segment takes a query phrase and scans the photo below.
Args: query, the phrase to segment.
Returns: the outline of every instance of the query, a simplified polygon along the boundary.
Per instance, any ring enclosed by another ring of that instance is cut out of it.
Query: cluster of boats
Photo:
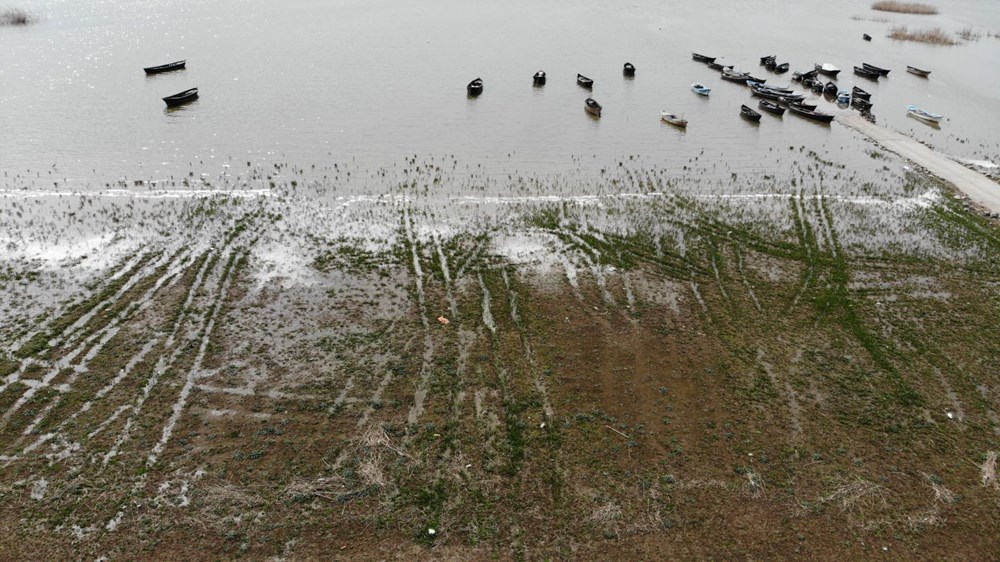
[[[168,107],[176,107],[190,102],[198,98],[198,88],[196,87],[162,98]],[[154,75],[181,70],[186,68],[186,60],[182,60],[160,65],[143,68],[146,75]]]

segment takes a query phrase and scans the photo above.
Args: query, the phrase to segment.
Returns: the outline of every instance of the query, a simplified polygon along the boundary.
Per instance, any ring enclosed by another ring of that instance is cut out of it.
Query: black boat
[[[533,75],[533,85],[540,86],[545,85],[546,81],[546,72],[540,70]]]
[[[867,100],[870,100],[872,94],[856,86],[852,87],[852,98],[859,98]]]
[[[839,89],[836,84],[832,82],[827,82],[823,89],[823,93],[836,95]]]
[[[908,72],[921,77],[928,77],[931,71],[925,70],[910,66],[907,66],[907,72]]]
[[[851,101],[851,105],[857,108],[862,111],[868,111],[873,106],[872,102],[866,99],[858,97],[852,97]]]
[[[192,101],[198,98],[198,88],[196,87],[173,95],[162,98],[168,107],[174,107],[182,105]]]
[[[840,69],[829,63],[820,64],[816,63],[814,67],[817,72],[821,74],[827,75],[832,77],[836,77],[840,71]]]
[[[635,66],[628,62],[625,62],[623,69],[623,74],[626,76],[634,76],[636,70]]]
[[[692,53],[693,60],[700,62],[709,63],[713,63],[716,59],[716,57],[710,57],[696,53]]]
[[[747,119],[755,122],[759,122],[761,118],[761,114],[757,112],[745,105],[741,105],[741,109],[740,111],[742,116]]]
[[[749,78],[749,73],[742,73],[733,71],[727,68],[722,70],[721,78],[726,80],[740,83],[744,85]]]
[[[773,70],[777,67],[777,63],[775,58],[770,58],[765,62],[764,66],[769,70]]]
[[[760,109],[780,116],[784,114],[785,109],[777,104],[767,100],[761,100],[758,105]]]
[[[766,79],[759,78],[752,75],[748,75],[748,80],[751,81],[756,82],[760,84],[764,84],[766,83]]]
[[[792,80],[794,81],[801,82],[803,79],[802,73],[801,73],[797,71],[792,74]]]
[[[478,96],[483,92],[484,84],[481,78],[476,78],[467,85],[467,92],[469,96]]]
[[[783,98],[791,100],[799,99],[804,99],[804,95],[767,89],[767,87],[751,86],[752,95],[775,101],[779,101]]]
[[[802,74],[803,79],[808,79],[817,77],[819,73],[817,70],[814,69],[807,72],[803,73]]]
[[[762,66],[767,64],[769,61],[773,61],[776,59],[776,55],[767,55],[769,56],[760,57],[760,63]]]
[[[881,76],[888,76],[890,69],[883,68],[867,63],[862,63],[862,67],[867,70],[872,71],[878,72]]]
[[[871,41],[872,39],[872,38],[869,34],[865,33],[864,35],[863,33],[863,40],[867,41]]]
[[[720,71],[726,69],[732,69],[734,65],[723,65],[722,63],[712,62],[708,63],[708,67],[714,70],[718,70]]]
[[[817,105],[812,103],[805,102],[805,99],[785,98],[779,99],[787,105],[793,105],[811,111],[816,109]]]
[[[815,80],[811,86],[811,90],[816,93],[822,93],[824,89],[824,84],[819,80]]]
[[[779,74],[782,74],[788,71],[790,67],[789,63],[785,62],[787,63],[782,63],[778,65],[774,68],[774,71]]]
[[[582,75],[578,73],[577,78],[577,84],[585,88],[589,89],[593,87],[593,80]]]
[[[880,72],[868,70],[862,67],[854,66],[853,69],[855,74],[859,75],[859,76],[873,80],[877,80],[881,76]]]
[[[834,117],[833,115],[823,113],[812,110],[807,110],[795,105],[791,105],[787,108],[793,113],[800,116],[818,121],[828,123],[832,121]]]
[[[585,101],[585,110],[589,113],[597,117],[601,117],[602,107],[596,100],[588,97]]]
[[[186,65],[186,60],[182,60],[158,66],[146,67],[142,70],[148,75],[156,74],[184,69]]]
[[[802,83],[804,87],[812,89],[817,83],[817,80],[816,80],[812,78],[803,78]]]

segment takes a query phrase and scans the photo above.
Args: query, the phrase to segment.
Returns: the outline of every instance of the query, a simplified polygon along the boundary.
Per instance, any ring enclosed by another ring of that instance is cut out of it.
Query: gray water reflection
[[[859,165],[866,157],[855,134],[786,115],[753,125],[738,117],[740,104],[757,105],[745,87],[720,80],[718,73],[690,59],[690,51],[705,52],[781,85],[792,75],[774,76],[757,65],[759,56],[774,53],[801,71],[818,62],[831,62],[842,68],[841,87],[856,83],[872,93],[878,120],[958,157],[1000,161],[1000,37],[1000,3],[963,0],[940,5],[942,15],[926,17],[875,13],[866,1],[780,3],[765,1],[708,4],[691,0],[666,4],[643,0],[624,5],[599,0],[495,3],[295,0],[280,3],[249,0],[198,1],[150,0],[126,3],[26,0],[24,7],[44,15],[42,23],[0,30],[6,56],[0,72],[0,163],[7,187],[52,186],[39,172],[54,169],[64,185],[99,186],[116,177],[150,178],[225,173],[235,164],[287,162],[307,168],[347,160],[375,169],[415,155],[451,155],[460,161],[482,164],[490,173],[529,172],[548,174],[587,167],[596,170],[629,156],[641,156],[651,165],[676,168],[707,150],[738,170],[774,166],[770,153],[794,145],[831,153],[849,145]],[[884,36],[895,23],[954,31],[969,26],[983,37],[951,48],[893,41]],[[939,131],[905,117],[908,102],[948,116]],[[160,97],[198,85],[200,100],[177,111],[165,111]],[[850,67],[863,61],[894,69],[876,84],[850,75]],[[147,78],[141,68],[186,57],[188,69]],[[660,122],[661,109],[684,115],[690,123],[686,132]],[[582,108],[588,94],[605,106],[603,117],[595,121]],[[464,85],[479,75],[486,83],[482,96],[467,99]],[[934,69],[929,80],[905,73],[906,63]],[[574,84],[578,71],[596,80],[592,92]],[[693,80],[713,88],[709,99],[690,92]],[[531,77],[540,67],[549,74],[545,87],[533,87]],[[626,59],[638,68],[634,81],[621,76]],[[840,112],[834,105],[819,100],[821,110]],[[869,44],[860,39],[865,31],[875,37]]]

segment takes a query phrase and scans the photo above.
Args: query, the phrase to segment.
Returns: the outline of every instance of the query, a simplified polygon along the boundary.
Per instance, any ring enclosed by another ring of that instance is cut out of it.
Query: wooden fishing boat
[[[749,79],[749,73],[742,72],[736,72],[732,70],[727,68],[722,70],[721,75],[722,79],[743,84]]]
[[[760,65],[764,66],[768,64],[768,62],[772,62],[776,59],[776,55],[767,55],[769,56],[760,57]]]
[[[924,77],[928,77],[931,72],[932,71],[920,69],[912,66],[907,66],[907,72],[911,73],[918,76]]]
[[[813,65],[815,69],[818,73],[833,77],[836,77],[840,70],[839,68],[829,63],[819,64],[817,63]]]
[[[761,100],[758,105],[760,109],[780,116],[784,114],[785,108],[777,104],[767,100]]]
[[[815,80],[811,86],[811,90],[816,93],[823,93],[825,86],[821,80]]]
[[[157,66],[146,67],[142,70],[148,75],[163,73],[183,69],[186,67],[186,60],[181,60]]]
[[[804,99],[804,95],[789,91],[777,90],[755,85],[756,86],[751,86],[752,95],[775,101],[780,101],[781,98],[786,98],[790,100],[795,99]]]
[[[759,122],[761,118],[761,114],[757,112],[749,107],[745,105],[741,105],[741,109],[740,112],[743,117],[751,121]]]
[[[589,113],[597,117],[601,117],[602,107],[596,100],[588,97],[585,101],[585,110]]]
[[[890,69],[887,69],[866,63],[862,63],[862,67],[867,70],[878,72],[881,76],[888,76]]]
[[[831,81],[826,83],[823,90],[823,94],[833,94],[835,95],[838,90],[837,85]]]
[[[196,87],[173,95],[162,98],[168,107],[176,107],[190,102],[198,98],[198,88]]]
[[[577,74],[577,84],[582,87],[589,89],[593,87],[593,80],[582,75],[583,74]]]
[[[857,97],[852,97],[851,102],[851,106],[855,107],[862,111],[868,111],[873,106],[872,102],[866,99]]]
[[[803,99],[787,98],[782,97],[779,101],[781,101],[787,105],[794,105],[801,108],[811,111],[817,109],[817,104],[807,102]]]
[[[872,94],[856,86],[852,87],[852,94],[854,98],[859,98],[867,100],[870,100],[871,95]]]
[[[873,80],[877,80],[881,75],[878,71],[868,70],[862,67],[854,66],[853,69],[854,73],[859,76]]]
[[[864,35],[863,33],[863,40],[867,41],[871,41],[872,39],[872,38],[869,34],[865,33]]]
[[[926,111],[914,105],[908,105],[907,110],[908,114],[919,119],[937,124],[942,120],[943,115]]]
[[[725,65],[721,63],[717,62],[707,63],[710,69],[721,71],[727,69],[732,69],[734,65]]]
[[[697,53],[692,53],[693,60],[700,62],[709,63],[713,63],[716,59],[716,57],[710,57]]]
[[[541,86],[545,85],[546,81],[546,72],[540,70],[533,75],[533,84],[537,86]]]
[[[782,74],[786,72],[790,69],[790,67],[789,63],[785,62],[785,63],[778,64],[774,69],[775,73]]]
[[[711,89],[699,83],[695,82],[691,84],[691,89],[696,93],[700,95],[708,96],[711,90]]]
[[[626,76],[634,76],[636,70],[635,66],[628,62],[626,62],[623,67],[623,74]]]
[[[483,92],[484,84],[482,78],[476,78],[467,85],[467,92],[469,96],[478,96]]]
[[[665,111],[661,111],[661,120],[672,125],[682,128],[686,128],[687,124],[687,120],[674,114]]]
[[[835,116],[828,114],[812,110],[808,110],[795,105],[789,105],[788,109],[794,114],[817,121],[827,123],[831,122]]]

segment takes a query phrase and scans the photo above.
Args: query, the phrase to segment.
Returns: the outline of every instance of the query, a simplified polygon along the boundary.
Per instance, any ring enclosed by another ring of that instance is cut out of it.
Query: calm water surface
[[[45,188],[93,189],[122,178],[145,179],[225,174],[237,178],[249,168],[286,163],[309,170],[339,162],[372,169],[403,163],[407,157],[449,157],[497,175],[526,172],[553,176],[566,170],[597,169],[633,155],[654,166],[681,169],[691,158],[716,159],[734,170],[766,170],[776,162],[774,151],[803,146],[860,167],[875,166],[857,135],[838,125],[822,126],[788,115],[780,119],[766,113],[758,126],[738,118],[740,104],[756,105],[747,88],[720,80],[718,73],[691,59],[691,51],[705,52],[781,85],[790,82],[791,73],[776,77],[757,64],[760,56],[771,54],[803,71],[816,62],[830,62],[842,68],[841,86],[856,84],[872,92],[878,122],[905,132],[957,157],[1000,162],[1000,36],[1000,2],[965,0],[937,1],[939,16],[912,16],[872,12],[869,1],[721,2],[636,0],[625,4],[600,0],[480,2],[428,1],[212,0],[111,2],[106,0],[23,0],[21,6],[42,16],[40,23],[20,28],[0,28],[0,170],[4,189]],[[884,36],[894,23],[956,31],[969,26],[983,37],[952,48],[893,41]],[[938,131],[905,116],[908,102],[948,116]],[[194,86],[201,88],[199,101],[168,112],[160,98]],[[851,67],[864,61],[894,69],[877,83],[852,76]],[[188,70],[146,78],[141,67],[187,58]],[[661,109],[684,114],[691,123],[685,132],[659,121]],[[605,106],[600,120],[585,115],[583,101],[590,94]],[[482,76],[486,92],[476,100],[465,97],[465,83]],[[714,89],[709,99],[693,95],[688,85],[697,80]],[[577,71],[596,80],[592,93],[574,85]],[[545,88],[532,88],[531,75],[541,68],[549,74]],[[932,69],[930,80],[905,73],[906,64]],[[625,60],[639,68],[633,81],[621,76]],[[869,44],[860,39],[865,31],[875,37]]]

